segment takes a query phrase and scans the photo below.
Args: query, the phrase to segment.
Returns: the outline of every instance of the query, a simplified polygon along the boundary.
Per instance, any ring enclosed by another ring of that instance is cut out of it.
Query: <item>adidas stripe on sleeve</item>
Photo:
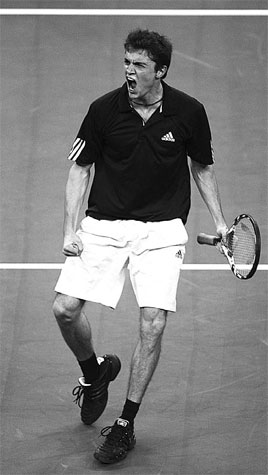
[[[72,147],[67,158],[72,161],[76,161],[80,155],[86,144],[85,140],[83,140],[78,137],[74,142]]]

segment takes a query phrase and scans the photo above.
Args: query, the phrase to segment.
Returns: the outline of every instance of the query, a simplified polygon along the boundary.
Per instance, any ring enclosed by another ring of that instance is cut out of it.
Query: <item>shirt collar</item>
[[[121,88],[119,96],[119,108],[120,112],[128,112],[132,110],[129,103],[128,96],[127,85],[125,82]]]
[[[172,87],[171,87],[162,80],[163,90],[163,103],[162,110],[164,115],[175,115],[177,112],[177,108],[174,91]],[[124,83],[120,90],[119,99],[119,108],[120,112],[128,112],[132,110],[128,99],[127,85]]]

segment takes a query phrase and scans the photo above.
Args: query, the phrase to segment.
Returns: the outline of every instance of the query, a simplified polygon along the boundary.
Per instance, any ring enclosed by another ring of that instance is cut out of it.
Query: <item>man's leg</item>
[[[79,385],[73,391],[73,395],[76,396],[76,401],[81,408],[81,418],[84,423],[89,425],[96,421],[105,409],[108,399],[108,384],[115,379],[120,370],[121,366],[119,358],[115,355],[106,355],[97,359],[96,355],[93,348],[91,328],[88,319],[82,310],[85,302],[79,299],[58,293],[53,305],[53,311],[65,341],[76,357],[83,373],[83,377],[79,379]],[[83,395],[82,406],[80,402]]]
[[[131,363],[127,397],[121,416],[121,418],[128,421],[133,425],[134,421],[139,409],[139,407],[148,385],[150,382],[159,360],[161,349],[162,336],[166,325],[167,311],[154,308],[147,307],[141,308],[140,315],[140,329],[138,341],[133,354]]]
[[[81,361],[89,359],[94,352],[92,342],[92,336],[90,324],[86,316],[82,311],[85,303],[84,301],[76,298],[61,294],[57,294],[53,306],[53,311],[62,334],[63,338],[78,360]]]
[[[134,447],[136,442],[134,431],[134,420],[145,392],[156,368],[160,357],[162,336],[166,325],[167,315],[167,311],[159,309],[145,307],[140,310],[140,329],[138,341],[134,351],[131,364],[129,382],[126,401],[121,416],[115,423],[107,437],[105,442],[95,451],[94,455],[96,459],[103,463],[114,463],[124,459],[127,455],[128,451]]]
[[[156,368],[160,356],[162,337],[166,325],[167,315],[167,311],[159,309],[146,307],[141,309],[140,314],[140,332],[137,344],[133,354],[130,371],[129,383],[127,396],[129,400],[137,403],[141,403],[144,394]]]

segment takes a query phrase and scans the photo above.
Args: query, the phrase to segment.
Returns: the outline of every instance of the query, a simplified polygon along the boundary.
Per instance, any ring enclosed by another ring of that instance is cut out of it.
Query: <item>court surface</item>
[[[260,269],[251,281],[241,283],[228,270],[183,268],[177,297],[179,310],[170,316],[164,338],[161,361],[147,392],[136,421],[137,445],[124,462],[110,466],[99,465],[92,457],[102,428],[113,423],[120,412],[125,396],[129,365],[138,326],[138,308],[128,279],[117,311],[88,303],[86,309],[92,325],[97,354],[114,352],[122,359],[122,369],[116,381],[110,385],[109,405],[99,420],[90,428],[82,424],[71,393],[80,374],[76,361],[65,345],[52,315],[53,289],[64,259],[61,253],[63,202],[64,189],[70,165],[65,158],[92,99],[123,84],[122,45],[129,30],[137,26],[155,29],[169,36],[174,44],[174,56],[167,82],[195,97],[205,104],[212,130],[217,174],[225,216],[229,224],[239,212],[249,212],[260,224],[263,243],[260,264],[267,265],[267,17],[253,16],[69,16],[14,15],[1,17],[1,166],[2,170],[0,262],[12,264],[11,268],[1,267],[1,398],[2,402],[1,425],[2,475],[78,475],[114,473],[132,475],[266,475],[267,469],[267,270]],[[195,236],[201,231],[214,233],[213,223],[193,184],[192,208],[187,225],[189,236],[185,264],[224,264],[224,260],[214,249],[198,246]],[[69,2],[69,6],[85,8],[86,2]],[[211,8],[212,2],[191,2],[194,9],[205,3]],[[40,264],[36,270],[25,268],[30,263]],[[112,8],[120,7],[122,2],[111,2]],[[41,2],[28,2],[30,7],[36,7]],[[162,2],[155,2],[153,7],[160,8]],[[18,262],[23,268],[14,268]]]

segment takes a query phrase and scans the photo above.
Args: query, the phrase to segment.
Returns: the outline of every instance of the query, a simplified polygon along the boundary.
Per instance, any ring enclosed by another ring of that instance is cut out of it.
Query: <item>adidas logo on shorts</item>
[[[175,140],[171,131],[169,132],[163,136],[161,138],[162,141],[166,141],[175,142]]]

